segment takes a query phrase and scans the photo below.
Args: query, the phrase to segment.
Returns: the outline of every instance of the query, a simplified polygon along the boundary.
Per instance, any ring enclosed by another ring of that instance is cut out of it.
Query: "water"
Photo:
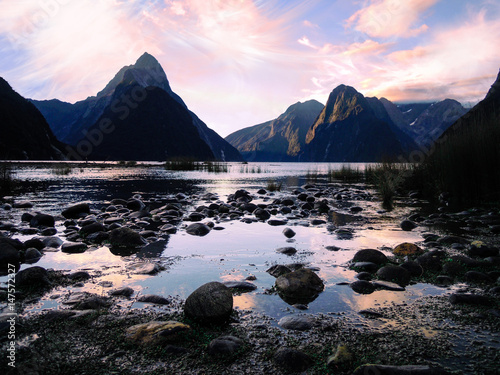
[[[438,295],[448,292],[432,285],[418,284],[408,286],[405,292],[377,291],[369,295],[356,294],[346,285],[337,284],[355,281],[355,272],[345,266],[358,249],[378,248],[390,255],[389,249],[403,242],[417,242],[422,240],[421,231],[404,232],[398,228],[399,219],[408,213],[408,208],[400,207],[388,213],[380,213],[380,202],[371,200],[351,202],[364,208],[361,214],[351,216],[348,205],[338,205],[332,215],[323,217],[329,223],[317,226],[303,226],[303,220],[290,220],[288,224],[298,234],[290,241],[282,234],[283,226],[274,227],[262,222],[247,224],[240,221],[230,221],[218,223],[225,230],[217,231],[213,230],[205,237],[190,236],[182,229],[164,241],[157,243],[150,252],[124,257],[112,254],[107,247],[93,248],[82,254],[67,254],[60,252],[47,252],[36,265],[57,270],[88,270],[94,276],[81,288],[57,288],[29,308],[33,310],[57,308],[62,300],[56,296],[72,291],[88,291],[101,295],[114,288],[129,286],[139,293],[179,296],[184,299],[199,286],[210,281],[242,281],[251,274],[255,276],[256,291],[235,296],[235,309],[256,311],[277,319],[294,309],[277,295],[264,293],[274,285],[275,278],[265,272],[273,264],[305,263],[318,269],[318,274],[325,283],[325,289],[309,306],[309,313],[327,313],[356,315],[359,310],[395,303],[407,302],[424,295]],[[68,175],[55,175],[53,165],[26,163],[15,169],[15,178],[21,181],[25,192],[15,200],[31,200],[36,206],[28,211],[39,211],[57,215],[71,202],[89,201],[94,209],[101,209],[113,198],[128,198],[139,193],[146,201],[153,202],[179,192],[189,194],[216,193],[222,202],[238,189],[245,189],[254,194],[270,181],[284,184],[281,192],[258,199],[252,203],[268,203],[276,197],[286,195],[310,181],[320,184],[328,183],[326,176],[329,170],[341,168],[342,164],[284,163],[229,163],[227,173],[211,173],[199,171],[183,172],[166,171],[159,162],[133,167],[99,164],[74,167]],[[127,266],[138,261],[154,261],[163,265],[166,269],[155,276],[135,275],[127,271]],[[329,229],[331,224],[355,230],[352,238],[342,239]],[[1,212],[0,220],[10,219],[17,222],[25,209]],[[298,251],[294,257],[276,253],[276,248],[293,245]],[[198,205],[208,203],[198,199],[194,201],[191,211]],[[129,302],[129,307],[142,308],[144,304]],[[338,246],[341,251],[329,251],[326,246]],[[110,288],[99,285],[107,280],[114,285]],[[353,164],[350,166],[363,170],[366,164]],[[33,236],[15,235],[17,239],[25,240]],[[359,184],[350,188],[366,189],[365,185]],[[1,277],[0,282],[5,283],[7,277]],[[60,224],[58,228],[60,234],[64,228]],[[33,265],[22,264],[22,269]]]

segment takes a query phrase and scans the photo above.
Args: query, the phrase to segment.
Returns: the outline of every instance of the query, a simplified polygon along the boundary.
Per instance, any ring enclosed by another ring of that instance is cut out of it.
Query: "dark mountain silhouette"
[[[60,150],[64,145],[59,142],[54,135],[44,117],[34,105],[13,90],[9,84],[4,79],[0,77],[0,135],[0,159],[21,160],[58,160],[63,159],[63,155]]]
[[[55,133],[61,140],[73,145],[77,145],[84,140],[89,129],[95,125],[101,117],[117,99],[122,100],[121,98],[116,98],[115,91],[125,78],[135,81],[134,85],[144,88],[156,87],[164,91],[189,114],[192,123],[198,131],[199,135],[212,151],[212,159],[232,161],[243,160],[238,151],[212,130],[192,112],[188,108],[179,96],[173,92],[163,69],[156,59],[146,52],[132,65],[123,67],[107,85],[104,89],[94,96],[73,104],[65,103],[57,100],[43,101],[32,101],[44,115]],[[191,157],[198,158],[197,154]]]
[[[251,161],[296,161],[298,156],[303,151],[306,135],[309,128],[324,107],[322,104],[315,100],[311,100],[303,103],[299,102],[289,107],[284,113],[274,120],[236,131],[225,138],[228,142],[239,150],[246,160]]]
[[[341,85],[333,90],[324,109],[309,130],[306,137],[306,147],[304,153],[301,157],[301,161],[336,162],[365,162],[395,159],[408,153],[414,143],[389,120],[389,116],[378,101],[369,100],[350,86]]]

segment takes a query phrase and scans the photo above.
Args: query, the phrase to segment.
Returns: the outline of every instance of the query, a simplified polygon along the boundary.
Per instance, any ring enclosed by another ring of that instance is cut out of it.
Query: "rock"
[[[412,277],[420,277],[423,273],[423,269],[420,265],[420,264],[414,261],[407,261],[400,265],[400,266],[408,271]]]
[[[379,265],[387,263],[388,259],[387,258],[381,251],[374,249],[362,249],[364,250],[359,250],[355,255],[352,261],[355,262],[371,262]]]
[[[405,288],[395,283],[387,281],[377,280],[375,280],[371,283],[378,289],[380,289],[394,291],[403,291],[406,289]]]
[[[170,304],[169,300],[161,296],[150,294],[146,295],[144,295],[140,296],[137,300],[139,302],[156,304],[165,305]]]
[[[55,223],[55,220],[53,216],[47,214],[37,213],[30,221],[30,226],[33,227],[54,227]]]
[[[489,306],[492,302],[490,298],[485,296],[473,294],[461,293],[453,293],[449,298],[450,303],[454,305],[457,304],[461,304],[480,305]]]
[[[445,262],[442,268],[444,274],[453,277],[461,275],[465,273],[465,271],[464,267],[461,263],[457,261],[452,260],[448,262]]]
[[[447,373],[445,371],[439,368],[435,368],[428,366],[414,365],[400,366],[378,365],[374,365],[369,364],[358,367],[353,373],[353,375],[365,375],[369,374],[386,375],[444,375]]]
[[[492,281],[488,275],[482,272],[476,271],[469,271],[465,273],[465,280],[470,283],[487,283]]]
[[[366,309],[364,310],[360,310],[358,313],[364,316],[377,318],[379,317],[383,317],[383,314],[372,310]]]
[[[169,234],[175,234],[177,232],[177,228],[174,225],[170,224],[164,224],[160,229],[160,231],[165,232]]]
[[[218,323],[226,321],[232,313],[233,305],[233,297],[230,289],[221,283],[217,282],[210,282],[201,286],[188,296],[185,303],[184,311],[187,316],[200,321],[203,323]]]
[[[46,269],[38,266],[34,266],[20,271],[16,274],[15,279],[15,284],[16,288],[18,287],[41,288],[45,287],[51,284],[48,277],[48,273]]]
[[[277,366],[287,371],[292,372],[303,372],[313,365],[313,360],[306,354],[300,351],[295,349],[285,348],[281,348],[276,351],[274,356],[274,360]]]
[[[463,244],[461,245],[466,245],[470,243],[470,241],[462,237],[448,235],[438,239],[437,241],[442,244],[449,245],[456,243]]]
[[[291,247],[281,247],[276,250],[276,252],[287,255],[293,255],[298,251],[295,248]]]
[[[369,281],[373,279],[373,276],[368,272],[359,272],[355,277],[359,280]]]
[[[7,241],[5,242],[0,242],[0,267],[2,270],[7,268],[9,264],[18,264],[20,261],[20,256],[19,251],[8,242]]]
[[[121,288],[120,288],[110,291],[110,295],[115,296],[121,296],[130,297],[134,292],[134,290],[132,288],[128,287],[123,287]]]
[[[294,330],[304,331],[309,330],[313,327],[314,319],[308,316],[298,315],[299,316],[293,315],[289,315],[280,319],[278,323],[279,326],[285,329]]]
[[[58,248],[63,244],[63,240],[60,238],[55,236],[52,236],[48,237],[41,237],[40,239],[46,247],[57,249]]]
[[[129,228],[125,227],[122,227],[114,229],[110,232],[109,240],[112,247],[135,248],[143,246],[147,244],[147,241],[142,237],[141,237],[139,233]]]
[[[82,236],[87,236],[93,233],[106,231],[105,227],[100,223],[96,222],[94,222],[84,226],[80,229],[79,234]]]
[[[359,280],[349,284],[349,285],[353,291],[357,293],[364,294],[370,294],[374,292],[375,290],[375,286],[371,283],[368,281],[363,280]]]
[[[282,275],[292,272],[293,271],[289,268],[283,265],[276,265],[272,266],[268,269],[265,271],[276,278]]]
[[[72,280],[86,280],[91,278],[90,274],[86,271],[76,271],[78,272],[74,272],[68,275],[68,278]]]
[[[111,304],[108,300],[107,298],[98,296],[96,295],[92,295],[75,304],[74,308],[72,309],[79,310],[98,310],[102,308],[108,308]]]
[[[208,353],[212,356],[229,356],[233,355],[239,351],[244,345],[244,341],[239,338],[232,336],[222,336],[215,339],[210,342],[207,348]]]
[[[340,344],[339,344],[336,349],[335,353],[327,359],[327,366],[330,367],[336,367],[340,365],[344,365],[349,363],[352,362],[353,358],[353,354],[349,351],[346,345]]]
[[[29,201],[17,201],[19,202],[14,202],[12,205],[13,208],[31,208],[33,207],[33,203]]]
[[[451,277],[444,275],[438,275],[436,278],[436,282],[435,284],[439,286],[446,287],[453,285],[453,280]]]
[[[441,257],[437,254],[432,252],[428,252],[416,258],[416,262],[422,267],[424,271],[429,271],[438,272],[441,270],[442,266],[442,262]]]
[[[257,287],[257,286],[249,282],[237,281],[227,281],[222,283],[227,287],[231,289],[236,289],[239,291],[246,291],[244,292],[252,291],[258,288]]]
[[[135,274],[137,274],[152,275],[157,273],[160,271],[160,267],[157,263],[147,262],[138,262],[140,263],[135,263],[128,266],[127,269],[131,272]]]
[[[296,234],[291,228],[285,228],[283,231],[283,235],[284,233],[285,237],[289,238],[293,238]]]
[[[316,226],[324,224],[326,224],[326,221],[322,219],[312,219],[311,221],[311,225]]]
[[[401,256],[411,256],[420,255],[424,253],[424,252],[421,248],[416,245],[412,243],[401,243],[394,248],[393,253],[394,255]]]
[[[210,229],[207,225],[200,223],[193,223],[186,228],[186,232],[191,235],[199,236],[203,236],[207,235],[210,231]]]
[[[61,247],[61,251],[67,253],[82,253],[86,251],[88,247],[85,243],[77,242],[64,242]]]
[[[140,211],[144,209],[145,207],[145,205],[141,200],[133,198],[127,201],[126,206],[129,210],[134,211]]]
[[[285,225],[287,224],[287,220],[271,219],[272,220],[268,220],[267,223],[272,226],[278,226]]]
[[[62,216],[63,216],[67,219],[78,219],[84,217],[90,213],[90,208],[88,204],[89,203],[80,203],[71,206],[67,208],[62,212]]]
[[[305,268],[279,276],[276,280],[275,285],[282,298],[294,303],[307,303],[316,298],[319,293],[323,291],[324,287],[324,284],[317,274],[310,270]]]
[[[257,208],[253,213],[253,214],[257,219],[265,221],[271,217],[271,214],[267,210],[259,208]]]
[[[410,231],[417,227],[417,223],[416,225],[413,221],[407,220],[403,220],[400,224],[400,226],[403,231]]]
[[[380,267],[380,266],[372,262],[357,262],[352,265],[352,268],[358,271],[370,272],[371,273],[376,272]]]
[[[363,209],[363,208],[358,206],[354,206],[350,208],[350,212],[353,213],[358,213],[364,210]]]
[[[126,340],[142,345],[161,345],[167,342],[172,342],[178,340],[191,330],[191,326],[175,321],[151,321],[151,322],[135,325],[126,329],[125,336]]]
[[[381,268],[377,271],[377,276],[382,280],[387,281],[394,282],[401,286],[405,286],[409,284],[411,277],[410,273],[404,268],[399,266],[389,265]]]
[[[26,263],[34,263],[38,261],[42,256],[42,252],[41,254],[40,251],[35,248],[29,248],[25,251],[24,258]]]
[[[45,246],[45,244],[38,238],[33,238],[24,242],[24,246],[26,249],[30,248],[34,248],[38,250],[42,250]]]
[[[468,255],[472,257],[486,258],[488,257],[497,256],[499,252],[497,248],[493,247],[489,247],[480,241],[475,241],[473,242],[472,242],[468,251]]]

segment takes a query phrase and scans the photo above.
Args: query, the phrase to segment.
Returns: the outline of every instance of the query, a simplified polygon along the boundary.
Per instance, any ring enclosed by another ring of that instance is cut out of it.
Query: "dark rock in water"
[[[493,247],[489,247],[483,244],[476,244],[473,242],[470,247],[468,251],[468,255],[472,257],[487,258],[487,257],[496,256],[499,254],[499,250],[497,248]]]
[[[292,272],[293,271],[289,268],[283,265],[276,265],[272,266],[268,269],[265,271],[276,278],[282,275]]]
[[[86,280],[91,278],[90,274],[86,271],[78,271],[68,275],[68,278],[72,280]]]
[[[139,233],[129,228],[125,227],[122,227],[114,229],[110,232],[109,240],[112,247],[125,248],[135,248],[143,246],[147,244],[147,241],[141,237]]]
[[[410,273],[404,268],[399,266],[389,265],[381,268],[377,271],[377,275],[381,280],[387,281],[394,282],[401,286],[405,286],[409,284],[411,277]]]
[[[227,287],[231,289],[237,289],[240,291],[252,291],[258,288],[257,287],[257,286],[249,282],[235,281],[227,281],[222,283]]]
[[[57,234],[57,229],[52,227],[50,228],[45,228],[40,232],[42,236],[51,236]]]
[[[62,216],[63,216],[67,219],[76,219],[84,217],[90,213],[90,208],[88,204],[89,203],[80,203],[69,207],[62,212]]]
[[[467,271],[464,276],[466,281],[472,283],[487,283],[492,281],[488,275],[482,272],[476,271]]]
[[[147,262],[137,262],[139,263],[134,263],[127,266],[128,271],[134,273],[134,274],[151,275],[158,274],[156,273],[160,272],[161,268],[157,263]],[[143,250],[142,248],[141,251]]]
[[[272,226],[278,226],[285,225],[287,224],[287,220],[271,219],[272,220],[268,220],[267,223]]]
[[[400,265],[401,267],[405,269],[409,272],[411,276],[415,277],[419,277],[423,274],[423,270],[422,266],[418,263],[414,261],[407,261]]]
[[[403,220],[400,224],[401,229],[404,231],[410,231],[417,227],[417,224],[409,220]]]
[[[417,258],[416,257],[416,262],[422,267],[424,271],[429,271],[438,272],[441,270],[442,266],[442,260],[441,258],[438,254],[431,252],[422,255]]]
[[[301,351],[295,349],[287,348],[281,348],[276,351],[274,357],[274,361],[278,367],[290,372],[302,372],[308,369],[314,363],[312,359],[306,354]]]
[[[355,255],[352,261],[355,262],[371,262],[377,264],[383,264],[387,263],[388,259],[387,258],[381,251],[374,249],[362,249],[364,250],[359,250]]]
[[[288,301],[295,303],[308,303],[316,298],[319,293],[323,291],[324,287],[324,284],[317,274],[310,270],[304,268],[283,275],[277,278],[275,284],[276,288],[282,297],[283,297]]]
[[[81,310],[98,310],[102,308],[106,308],[110,306],[111,304],[108,300],[108,298],[102,297],[95,295],[91,295],[75,305],[72,309]]]
[[[298,251],[295,248],[291,247],[282,247],[277,249],[276,252],[283,254],[289,255],[293,255]]]
[[[17,201],[19,202],[14,202],[12,205],[13,208],[31,208],[33,207],[33,203],[28,201]]]
[[[459,304],[482,305],[487,306],[491,305],[492,301],[489,297],[480,295],[463,293],[453,293],[449,298],[450,303],[453,304]]]
[[[144,209],[145,207],[145,205],[141,200],[132,198],[133,199],[128,200],[126,206],[129,209],[133,211],[140,211]]]
[[[84,226],[80,229],[79,234],[83,236],[86,236],[90,234],[98,232],[103,232],[107,230],[105,228],[101,223],[95,222],[92,223]]]
[[[436,278],[436,282],[435,284],[439,286],[446,287],[453,285],[453,280],[451,277],[444,275],[438,275]]]
[[[42,257],[42,254],[38,249],[34,248],[28,248],[25,253],[24,256],[25,262],[30,264],[35,263]]]
[[[325,220],[321,219],[312,219],[311,221],[311,225],[315,226],[325,224],[326,222]]]
[[[100,244],[109,239],[109,233],[107,232],[94,232],[96,233],[89,234],[86,238],[86,240],[92,243],[96,244]]]
[[[207,225],[200,223],[193,223],[186,228],[186,232],[191,235],[199,236],[203,236],[207,235],[210,231],[210,229]]]
[[[303,331],[310,330],[313,326],[314,322],[313,318],[309,316],[297,315],[289,315],[280,319],[278,323],[279,326],[286,329]]]
[[[40,239],[36,238],[33,238],[24,242],[24,247],[27,248],[35,248],[38,250],[42,250],[45,246],[45,245]]]
[[[353,373],[353,375],[365,375],[369,374],[384,375],[446,375],[447,372],[439,368],[432,367],[428,366],[414,365],[399,366],[379,365],[374,365],[368,364],[358,367]]]
[[[354,206],[350,208],[350,212],[355,213],[357,213],[363,211],[363,208],[358,206]]]
[[[394,248],[393,253],[394,255],[401,256],[411,256],[420,255],[424,253],[424,252],[421,248],[416,245],[412,243],[401,243]]]
[[[363,280],[359,280],[349,284],[352,290],[357,293],[364,294],[370,294],[374,292],[375,290],[375,286],[371,283],[368,281]]]
[[[134,292],[134,290],[132,288],[128,287],[123,287],[121,288],[120,288],[110,291],[110,295],[115,296],[121,296],[130,297]]]
[[[51,284],[48,277],[48,273],[46,269],[38,266],[34,266],[23,270],[18,272],[15,277],[15,283],[16,287],[42,288]]]
[[[359,272],[355,277],[359,280],[369,281],[373,279],[373,276],[368,272]]]
[[[187,316],[204,323],[219,323],[227,321],[232,312],[233,306],[233,296],[230,289],[221,283],[217,282],[211,282],[201,286],[187,297],[184,307],[184,311]]]
[[[270,218],[271,216],[272,215],[268,211],[264,209],[258,208],[253,213],[256,218],[260,220],[266,220]]]
[[[165,305],[170,304],[169,300],[161,296],[150,294],[146,295],[144,295],[140,296],[137,300],[139,302],[156,304]]]
[[[67,253],[82,253],[86,251],[88,247],[85,243],[77,242],[64,242],[61,247],[61,251]]]
[[[443,237],[442,237],[437,240],[439,243],[449,245],[456,243],[466,245],[470,243],[470,241],[462,237],[448,235]]]
[[[288,238],[292,238],[296,235],[295,231],[294,231],[290,228],[286,228],[283,230],[283,234]]]
[[[372,262],[357,262],[352,265],[352,268],[358,271],[369,272],[371,272],[372,273],[377,271],[380,267],[380,266]]]
[[[167,342],[172,342],[181,339],[185,334],[191,330],[191,326],[175,321],[152,321],[147,323],[138,324],[128,328],[125,333],[126,340],[145,346],[155,346],[162,345]]]
[[[326,246],[325,249],[329,251],[337,251],[341,250],[341,248],[336,246],[330,245],[331,246]]]
[[[244,341],[239,338],[232,336],[222,336],[211,341],[207,348],[208,353],[212,356],[231,356],[237,352],[243,347]]]
[[[22,214],[21,219],[22,222],[26,222],[29,223],[34,217],[36,215],[28,212],[26,212]]]
[[[366,309],[364,310],[360,310],[358,313],[365,316],[372,317],[383,317],[383,314],[382,314],[378,312]]]
[[[55,219],[52,215],[37,213],[30,221],[30,226],[33,227],[54,227],[55,223]]]
[[[380,289],[394,291],[403,291],[406,289],[405,288],[395,283],[387,281],[377,280],[375,280],[371,283],[378,289]]]
[[[19,251],[6,241],[7,242],[1,242],[0,240],[0,267],[2,270],[7,268],[8,264],[16,264],[20,262],[20,256]]]

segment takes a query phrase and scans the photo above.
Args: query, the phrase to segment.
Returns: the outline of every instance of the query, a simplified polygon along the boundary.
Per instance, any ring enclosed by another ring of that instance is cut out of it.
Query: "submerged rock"
[[[268,269],[265,271],[276,278],[282,275],[292,272],[292,270],[286,266],[282,265],[276,265],[272,266]]]
[[[186,315],[203,323],[218,323],[226,321],[232,313],[233,305],[233,296],[230,289],[221,283],[217,282],[210,282],[201,286],[188,296],[185,303],[184,310]]]
[[[222,284],[231,289],[237,289],[240,291],[252,291],[258,288],[257,287],[256,285],[249,282],[239,281],[227,281]]]
[[[156,304],[165,305],[170,304],[169,300],[161,296],[150,294],[146,295],[144,295],[140,296],[137,300],[139,302]]]
[[[375,286],[371,283],[368,281],[363,280],[359,280],[349,284],[349,285],[354,292],[362,294],[370,294],[374,292],[375,290]]]
[[[277,278],[275,284],[276,288],[282,297],[287,300],[294,303],[307,303],[316,298],[318,294],[322,292],[324,288],[324,284],[317,274],[310,270],[304,268],[283,275]]]
[[[295,248],[291,247],[281,247],[276,250],[276,252],[287,255],[293,255],[298,251]]]

